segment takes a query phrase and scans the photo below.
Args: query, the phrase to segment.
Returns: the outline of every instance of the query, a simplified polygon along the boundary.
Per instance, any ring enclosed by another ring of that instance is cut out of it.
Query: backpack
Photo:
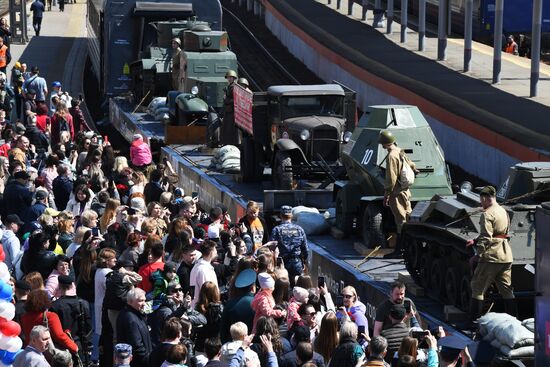
[[[405,154],[404,152],[401,152],[401,156],[402,166],[399,179],[402,189],[407,189],[413,185],[415,180],[415,174],[409,163],[409,159]]]
[[[125,307],[126,303],[126,296],[130,289],[129,287],[123,284],[123,279],[124,275],[117,271],[107,274],[105,295],[103,303],[103,307],[107,309],[121,310]]]

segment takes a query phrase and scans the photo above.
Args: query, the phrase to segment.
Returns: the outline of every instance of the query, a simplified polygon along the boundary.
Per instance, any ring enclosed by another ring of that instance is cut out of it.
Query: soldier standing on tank
[[[378,141],[388,152],[386,159],[386,166],[383,204],[387,207],[389,206],[393,215],[396,224],[397,234],[400,235],[403,224],[406,222],[412,210],[410,201],[411,195],[409,188],[403,188],[399,180],[401,171],[403,167],[403,159],[407,161],[413,171],[417,172],[414,164],[396,144],[396,140],[391,131],[385,130],[380,132]],[[387,255],[386,257],[392,257],[400,254],[397,248],[396,252]],[[398,239],[398,246],[400,242]]]
[[[180,68],[181,46],[181,39],[177,37],[172,39],[172,87],[175,91],[179,89],[179,76]]]
[[[238,77],[236,72],[234,70],[230,70],[226,73],[225,77],[228,82],[227,86],[224,90],[224,113],[221,128],[220,140],[222,145],[239,145],[238,136],[238,131],[234,121],[234,104],[233,89]]]
[[[245,89],[250,92],[252,92],[249,87],[249,83],[247,79],[242,77],[237,80],[237,84],[244,88]]]
[[[510,246],[508,233],[510,221],[507,212],[496,201],[496,189],[492,186],[485,186],[480,193],[480,200],[483,211],[480,218],[480,233],[476,240],[467,240],[466,246],[474,246],[476,266],[471,282],[472,299],[470,306],[470,311],[474,321],[482,315],[484,293],[494,281],[504,301],[505,311],[512,316],[517,316],[517,307],[511,281],[511,271],[513,259],[512,250]]]
[[[295,277],[303,273],[308,260],[308,251],[307,240],[305,232],[301,226],[292,222],[292,207],[286,205],[281,207],[281,224],[272,229],[272,240],[277,242],[280,255],[289,274],[291,287],[294,285]]]

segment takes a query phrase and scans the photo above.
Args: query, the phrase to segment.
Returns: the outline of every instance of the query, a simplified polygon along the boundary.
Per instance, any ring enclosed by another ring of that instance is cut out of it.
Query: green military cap
[[[490,196],[492,197],[496,196],[496,191],[495,187],[488,185],[490,186],[486,186],[480,191],[480,195],[486,196]]]

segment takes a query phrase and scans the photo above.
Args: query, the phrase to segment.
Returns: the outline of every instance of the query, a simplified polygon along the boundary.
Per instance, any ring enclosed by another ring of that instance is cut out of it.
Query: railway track
[[[227,1],[222,1],[224,15],[223,20],[225,29],[228,33],[232,51],[236,54],[239,62],[240,74],[248,79],[252,89],[258,91],[266,90],[271,85],[284,84],[297,85],[322,83],[322,81],[311,72],[282,45],[277,38],[270,33],[261,20],[245,10]]]

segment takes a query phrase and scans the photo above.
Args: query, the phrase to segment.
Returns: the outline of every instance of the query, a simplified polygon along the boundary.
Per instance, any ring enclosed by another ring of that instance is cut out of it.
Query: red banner
[[[235,82],[233,87],[234,109],[234,120],[236,125],[240,128],[252,135],[253,135],[252,114],[253,98],[253,94],[250,90],[245,89],[236,83]]]

